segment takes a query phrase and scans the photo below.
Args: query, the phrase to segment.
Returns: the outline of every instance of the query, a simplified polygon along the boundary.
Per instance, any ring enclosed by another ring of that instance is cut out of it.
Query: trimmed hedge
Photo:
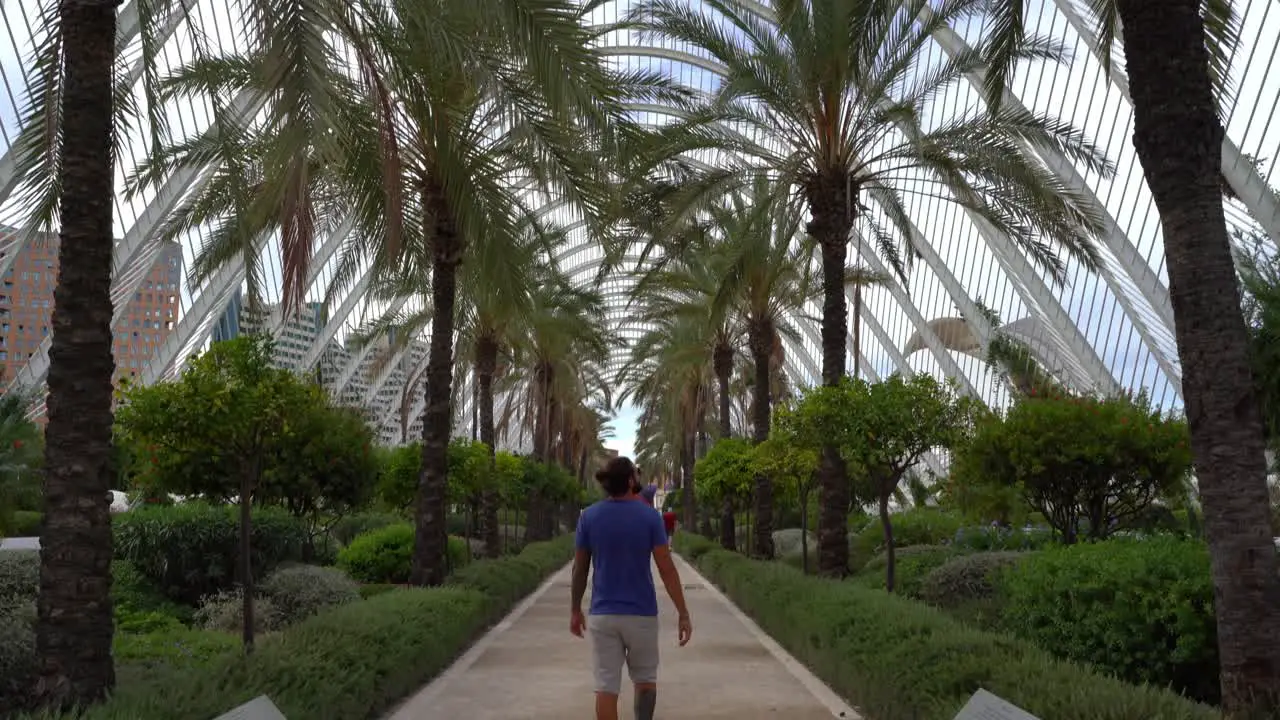
[[[385,712],[445,669],[491,622],[505,614],[516,600],[536,589],[546,576],[563,566],[572,557],[573,539],[567,536],[530,546],[518,556],[475,562],[452,579],[449,587],[399,590],[325,611],[262,641],[251,657],[228,651],[203,667],[157,672],[145,681],[121,687],[109,701],[78,715],[52,716],[65,720],[184,720],[213,717],[264,693],[289,717],[313,720],[348,720],[381,718]]]
[[[1214,710],[1158,688],[1133,686],[1053,658],[1026,642],[970,628],[921,603],[849,583],[807,577],[782,564],[756,561],[717,548],[708,540],[688,533],[676,534],[676,547],[772,636],[868,717],[877,720],[951,720],[976,689],[985,688],[1045,720],[1216,720],[1221,716]]]
[[[116,558],[130,561],[142,575],[154,583],[172,600],[194,605],[203,597],[233,587],[239,560],[239,507],[190,502],[179,505],[138,508],[113,517]],[[251,531],[251,559],[254,576],[261,577],[282,563],[303,560],[307,531],[301,521],[276,508],[254,508]]]
[[[1168,685],[1198,700],[1216,703],[1220,698],[1218,648],[1209,555],[1205,542],[1165,535],[1059,547],[1035,553],[998,578],[1002,627],[1066,659],[1087,662],[1129,681]]]

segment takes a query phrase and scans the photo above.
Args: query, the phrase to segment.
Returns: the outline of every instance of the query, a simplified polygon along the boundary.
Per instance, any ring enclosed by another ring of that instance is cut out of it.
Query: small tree
[[[1184,421],[1163,415],[1143,397],[1090,398],[1057,395],[1022,399],[1003,416],[992,415],[980,421],[971,440],[953,454],[952,473],[956,496],[968,511],[1006,511],[1012,501],[1042,514],[1067,544],[1075,543],[1087,524],[1088,537],[1102,539],[1162,498],[1178,502],[1186,495],[1191,463],[1188,432]]]
[[[795,409],[788,406],[778,406],[775,410],[770,437],[754,448],[753,463],[756,472],[769,476],[779,494],[795,499],[801,509],[800,518],[802,565],[803,572],[808,573],[808,517],[809,499],[816,486],[820,455],[817,445],[808,445],[802,441]]]
[[[254,643],[253,620],[254,581],[252,576],[250,539],[252,502],[276,447],[277,438],[286,433],[299,408],[309,409],[315,398],[310,389],[290,372],[271,367],[272,345],[268,338],[241,337],[214,345],[202,355],[192,358],[177,380],[149,386],[134,385],[123,394],[123,403],[115,415],[122,437],[135,446],[148,449],[144,456],[154,457],[157,465],[151,469],[165,490],[180,484],[183,490],[223,500],[237,494],[240,510],[240,577],[243,599],[243,636],[245,653],[252,653]]]
[[[421,445],[415,442],[410,444],[389,449],[384,453],[377,483],[377,495],[382,504],[397,511],[403,512],[410,508],[416,499],[417,483],[421,466]]]
[[[14,510],[34,510],[40,507],[42,501],[40,471],[43,461],[44,449],[40,429],[25,416],[30,405],[30,398],[25,392],[10,392],[0,395],[0,538],[12,528]]]
[[[886,589],[892,593],[895,586],[896,554],[889,504],[907,473],[919,464],[925,453],[934,448],[950,447],[966,436],[970,423],[970,402],[957,397],[953,387],[939,382],[929,375],[919,374],[907,380],[896,373],[880,383],[872,384],[849,378],[837,386],[816,388],[805,394],[798,407],[799,434],[811,448],[823,440],[836,442],[848,466],[856,498],[878,506],[886,553]]]
[[[697,501],[721,505],[728,508],[721,529],[721,545],[728,550],[736,550],[737,545],[732,513],[745,507],[751,501],[754,485],[754,449],[750,441],[737,438],[720,438],[705,456],[697,461],[694,472]]]
[[[289,410],[289,421],[275,440],[273,450],[256,496],[261,502],[283,505],[292,514],[307,521],[309,529],[308,553],[313,553],[315,540],[323,534],[346,513],[363,505],[368,501],[378,477],[379,461],[372,448],[373,434],[368,424],[359,412],[349,408],[335,407],[319,387],[309,385],[310,402]]]
[[[480,495],[486,488],[492,475],[488,446],[482,442],[456,438],[448,446],[447,498],[450,505],[459,505],[465,508],[466,525],[470,537],[478,536],[478,516]]]

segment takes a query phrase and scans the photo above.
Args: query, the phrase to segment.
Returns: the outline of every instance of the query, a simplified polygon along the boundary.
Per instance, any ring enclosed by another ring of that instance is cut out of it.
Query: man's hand
[[[693,630],[690,618],[687,614],[681,614],[678,620],[678,643],[680,647],[687,645],[691,638]]]
[[[585,617],[581,609],[574,609],[571,611],[570,630],[573,635],[580,638],[584,637],[584,632],[586,625]]]

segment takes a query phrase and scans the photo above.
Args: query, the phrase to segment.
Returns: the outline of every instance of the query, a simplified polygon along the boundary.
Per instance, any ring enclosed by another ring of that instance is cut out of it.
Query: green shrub
[[[239,533],[239,509],[233,506],[213,506],[201,503],[185,503],[180,505],[140,508],[115,516],[116,557],[130,561],[145,577],[156,583],[169,598],[195,605],[201,598],[233,586],[238,559]],[[253,513],[251,544],[253,573],[258,577],[284,562],[301,560],[307,532],[301,521],[278,509],[256,508]]]
[[[34,602],[25,602],[20,605],[0,608],[0,709],[20,709],[26,706],[29,699],[29,691],[36,667],[35,636],[34,630],[35,610]],[[12,553],[0,552],[0,558]]]
[[[407,523],[400,523],[370,531],[356,537],[339,553],[337,565],[357,581],[370,583],[405,583],[409,579],[414,540],[414,527]]]
[[[189,624],[192,620],[193,607],[172,601],[166,597],[157,585],[141,573],[133,564],[126,560],[114,560],[111,567],[113,576],[112,597],[118,626],[125,616],[156,614],[172,617],[181,624]]]
[[[919,598],[932,605],[943,608],[954,607],[969,601],[989,599],[996,594],[995,583],[997,573],[1027,557],[1027,553],[1011,551],[994,551],[977,553],[956,557],[929,572],[921,582]]]
[[[243,595],[239,590],[227,590],[204,598],[195,613],[195,621],[201,629],[231,633],[241,633],[244,626]],[[285,624],[281,614],[269,599],[256,596],[253,611],[253,627],[256,635],[278,629]]]
[[[1007,629],[1065,658],[1090,663],[1130,681],[1168,685],[1204,701],[1216,701],[1219,687],[1216,630],[1208,553],[1203,542],[1158,535],[1147,539],[1116,539],[1100,543],[1062,547],[1035,554],[1000,576],[999,590],[1003,599],[1003,621]]]
[[[371,511],[351,514],[339,519],[330,530],[331,536],[343,545],[348,545],[358,536],[392,525],[405,523],[405,518],[401,515],[393,513]]]
[[[509,610],[513,587],[500,582],[485,583],[502,593],[491,597],[468,585],[430,589],[406,589],[329,609],[264,640],[253,655],[246,658],[235,652],[210,651],[204,667],[191,667],[162,674],[163,683],[157,681],[122,684],[110,700],[85,712],[80,720],[183,720],[214,717],[261,694],[267,694],[287,717],[314,720],[343,720],[378,717],[447,667],[471,640],[487,627],[492,618]],[[572,556],[572,539],[567,537],[532,545],[519,557],[473,563],[465,572],[503,571],[515,564],[552,571],[562,566]],[[525,588],[532,590],[543,578],[522,578]]]
[[[893,514],[891,518],[896,546],[900,549],[914,545],[938,545],[950,542],[962,524],[961,517],[934,507],[921,507]],[[857,571],[884,549],[883,528],[878,518],[870,520],[859,532],[850,534],[850,569]]]
[[[359,586],[359,593],[362,598],[367,599],[395,590],[404,588],[407,586],[394,584],[364,584]]]
[[[959,528],[954,537],[952,544],[957,547],[980,552],[1004,550],[1010,551],[1019,550],[1033,550],[1045,547],[1054,542],[1053,531],[1047,527],[1010,528],[978,525]]]
[[[32,537],[39,536],[43,517],[43,513],[36,511],[18,510],[13,513],[12,536],[17,537]]]
[[[311,616],[326,608],[360,600],[359,585],[339,569],[304,565],[279,569],[264,579],[260,587],[261,593],[268,599],[285,624],[292,624]]]
[[[39,551],[27,551],[0,551],[0,612],[34,602],[38,592],[39,582]]]
[[[337,564],[353,578],[364,583],[384,583],[397,584],[407,582],[410,574],[415,532],[413,526],[407,523],[400,523],[366,533],[356,538],[339,553]],[[449,568],[460,568],[469,562],[470,553],[465,539],[449,536],[447,549]]]
[[[932,570],[944,564],[956,556],[957,551],[950,547],[938,545],[911,545],[896,550],[895,583],[895,591],[909,597],[915,597],[918,593],[923,578]],[[881,552],[869,561],[854,579],[865,587],[880,589],[886,588],[887,553]]]
[[[1073,664],[1053,659],[1027,642],[970,628],[923,604],[852,584],[807,577],[782,564],[756,561],[712,547],[708,540],[686,533],[676,535],[677,546],[686,557],[697,555],[698,568],[780,643],[868,717],[877,720],[951,720],[977,688],[985,688],[1045,720],[1216,720],[1218,713],[1160,688],[1132,686]]]
[[[949,615],[977,627],[987,629],[1000,629],[1002,603],[996,590],[998,574],[1027,556],[1026,552],[994,551],[959,556],[931,571],[921,580],[917,597],[923,601],[946,611]]]
[[[241,640],[238,627],[235,632],[194,629],[176,625],[151,630],[145,633],[117,633],[113,643],[113,654],[118,664],[133,665],[135,670],[162,671],[192,667],[205,667],[220,657],[240,654]]]

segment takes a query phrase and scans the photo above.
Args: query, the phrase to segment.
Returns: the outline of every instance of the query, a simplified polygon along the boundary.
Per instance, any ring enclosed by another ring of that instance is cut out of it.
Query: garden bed
[[[203,667],[163,669],[123,683],[109,701],[82,714],[58,716],[88,720],[184,720],[213,718],[259,695],[267,694],[287,717],[311,720],[350,720],[377,718],[446,668],[477,637],[572,556],[572,537],[531,545],[518,555],[494,560],[477,561],[451,575],[448,587],[388,592],[331,609],[262,639],[254,655],[245,658],[238,649],[224,652]]]
[[[1133,686],[1053,658],[1026,642],[969,627],[924,604],[851,583],[807,577],[785,564],[757,561],[723,550],[704,538],[687,533],[677,535],[677,549],[776,640],[860,710],[868,720],[951,720],[974,691],[983,687],[1045,720],[1215,720],[1221,716],[1214,710],[1159,688]]]

